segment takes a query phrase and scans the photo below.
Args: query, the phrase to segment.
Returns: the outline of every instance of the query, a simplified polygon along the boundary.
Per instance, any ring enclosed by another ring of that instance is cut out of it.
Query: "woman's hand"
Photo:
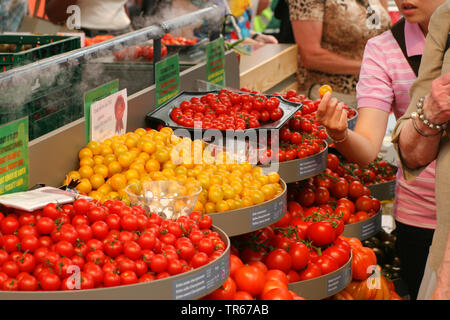
[[[257,42],[267,44],[278,44],[278,41],[274,36],[270,35],[263,34],[259,34],[255,39]]]
[[[322,98],[320,103],[316,112],[316,120],[326,127],[328,134],[330,138],[337,141],[345,139],[347,132],[348,128],[347,117],[347,111],[342,107],[344,106],[343,102],[338,103],[338,100],[335,98],[331,98],[331,93],[327,92]]]
[[[431,122],[435,124],[439,124],[444,123],[450,120],[450,73],[446,73],[432,82],[431,87],[430,94],[426,98],[424,102],[424,110],[425,118]]]

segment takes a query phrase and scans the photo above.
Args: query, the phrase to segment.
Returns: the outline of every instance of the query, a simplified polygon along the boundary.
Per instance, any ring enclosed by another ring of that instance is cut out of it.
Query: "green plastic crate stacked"
[[[26,116],[29,116],[29,136],[30,140],[37,138],[66,124],[83,117],[83,108],[82,95],[79,89],[81,78],[81,66],[67,68],[62,67],[57,71],[50,74],[44,72],[26,84],[10,86],[0,94],[0,125]],[[12,35],[0,35],[0,51],[15,51],[13,52],[0,52],[0,82],[2,72],[56,55],[80,48],[80,37],[56,36]]]

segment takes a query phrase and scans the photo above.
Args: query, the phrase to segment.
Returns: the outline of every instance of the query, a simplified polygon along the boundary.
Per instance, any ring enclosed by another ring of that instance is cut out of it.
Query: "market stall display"
[[[129,75],[120,78],[120,86],[127,89],[135,103],[128,113],[127,133],[99,141],[82,142],[77,138],[65,135],[64,144],[73,148],[77,153],[60,152],[70,166],[55,166],[52,173],[60,179],[58,187],[77,200],[66,204],[49,203],[34,211],[0,206],[0,299],[77,299],[254,300],[399,300],[400,262],[395,251],[395,237],[381,231],[381,200],[393,198],[396,168],[379,158],[365,169],[346,161],[336,151],[315,117],[320,100],[313,101],[293,90],[273,94],[221,86],[215,91],[192,92],[192,83],[179,82],[181,93],[159,107],[153,105],[155,94],[153,64],[154,52],[149,40],[162,37],[161,57],[199,49],[203,41],[172,36],[171,28],[180,27],[177,20],[116,37],[106,35],[86,39],[85,57],[81,52],[74,61],[64,61],[77,71],[90,71],[97,80],[114,80],[120,72]],[[50,102],[58,104],[62,96],[75,103],[69,90],[81,82],[87,87],[87,77],[67,78],[57,82]],[[228,149],[226,133],[255,133],[256,138],[237,151]],[[50,119],[52,109],[40,104],[44,111],[33,109],[30,125],[43,118],[56,123],[61,113]],[[213,128],[226,136],[222,144],[194,136]],[[190,70],[179,68],[194,76],[186,79],[203,79],[209,70],[195,66]],[[344,106],[349,116],[348,127],[354,126],[358,113],[352,106]],[[259,157],[256,162],[250,161],[249,146],[255,147]],[[32,138],[54,130],[50,130],[30,131]],[[18,47],[3,46],[2,51],[22,50]],[[271,131],[267,141],[261,138],[263,130]],[[321,86],[321,96],[332,89],[328,86]],[[144,80],[144,87],[133,86],[137,80]],[[50,134],[62,137],[63,128]],[[104,47],[110,55],[96,54]],[[113,67],[112,73],[95,73]],[[32,146],[38,146],[42,141],[34,141]]]

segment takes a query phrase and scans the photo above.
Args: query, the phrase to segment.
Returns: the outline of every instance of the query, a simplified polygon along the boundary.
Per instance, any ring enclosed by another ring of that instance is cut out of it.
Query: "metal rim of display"
[[[207,295],[219,288],[225,282],[229,275],[230,239],[226,233],[218,227],[213,225],[212,230],[218,232],[222,239],[226,245],[226,249],[221,256],[205,265],[196,269],[180,274],[161,279],[148,282],[105,288],[98,288],[82,290],[52,291],[38,291],[34,292],[16,291],[0,291],[0,300],[108,300],[191,300],[198,299]],[[186,291],[189,295],[184,297],[177,295],[177,289]],[[206,285],[211,284],[204,290],[198,290],[202,288],[202,280]],[[216,276],[216,279],[207,279],[212,276]],[[190,288],[189,286],[195,287],[195,289]]]
[[[382,228],[382,208],[373,216],[365,220],[356,222],[351,224],[346,224],[343,231],[342,236],[346,237],[357,238],[362,241],[367,239],[373,236],[379,232]]]
[[[327,166],[328,147],[328,143],[324,140],[325,147],[322,151],[316,154],[300,159],[296,159],[282,162],[278,162],[280,178],[287,183],[295,182],[307,179],[319,174],[325,170]],[[260,166],[264,169],[265,169],[263,165]]]
[[[319,277],[307,280],[289,283],[288,288],[302,297],[309,300],[319,300],[327,298],[343,290],[352,280],[352,258],[353,254],[351,253],[348,261],[338,269],[328,274],[323,275]]]
[[[214,225],[219,227],[230,237],[252,232],[273,224],[282,218],[287,209],[287,184],[281,179],[283,190],[283,192],[275,198],[260,204],[234,210],[208,214],[212,219]]]

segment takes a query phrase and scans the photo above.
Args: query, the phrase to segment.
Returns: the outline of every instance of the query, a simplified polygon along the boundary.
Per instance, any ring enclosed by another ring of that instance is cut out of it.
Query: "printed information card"
[[[127,90],[124,89],[105,98],[99,101],[95,102],[91,105],[91,140],[101,142],[114,136],[119,136],[126,133],[127,115],[128,111],[127,98]]]

